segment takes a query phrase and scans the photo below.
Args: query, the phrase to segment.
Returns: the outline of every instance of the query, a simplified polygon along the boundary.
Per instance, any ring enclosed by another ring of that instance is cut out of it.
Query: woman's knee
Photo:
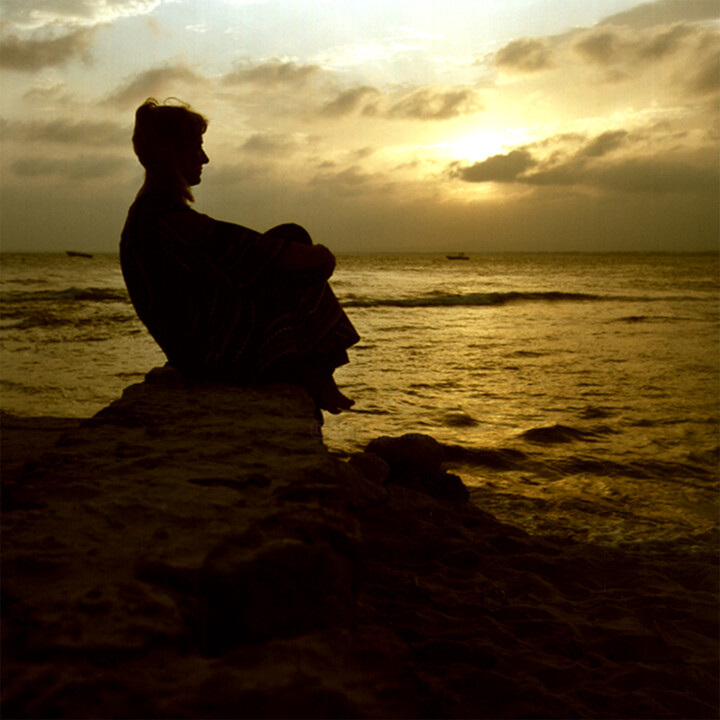
[[[312,246],[313,242],[308,232],[300,225],[293,223],[286,223],[274,227],[267,231],[265,235],[282,238]]]

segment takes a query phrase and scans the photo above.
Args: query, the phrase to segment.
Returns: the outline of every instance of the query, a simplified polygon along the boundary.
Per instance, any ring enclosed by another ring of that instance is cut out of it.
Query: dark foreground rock
[[[188,385],[172,372],[158,371],[92,419],[67,432],[49,453],[3,473],[2,717],[130,718],[381,717],[711,718],[717,716],[717,565],[712,557],[662,555],[640,559],[608,549],[534,539],[470,505],[462,482],[445,471],[442,447],[427,437],[383,438],[346,463],[332,457],[324,447],[309,398],[292,386],[245,388]]]

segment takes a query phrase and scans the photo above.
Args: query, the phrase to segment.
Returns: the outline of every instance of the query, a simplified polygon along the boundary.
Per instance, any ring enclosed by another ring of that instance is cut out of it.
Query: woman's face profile
[[[201,181],[202,166],[208,163],[209,159],[204,151],[202,137],[198,137],[196,140],[183,147],[178,154],[178,163],[179,169],[183,177],[189,186],[193,186],[198,185]]]

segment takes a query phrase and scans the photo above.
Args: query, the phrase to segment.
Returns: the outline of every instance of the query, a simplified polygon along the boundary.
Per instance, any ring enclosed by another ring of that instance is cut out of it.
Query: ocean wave
[[[130,299],[125,289],[101,288],[79,288],[74,286],[63,290],[33,291],[11,291],[0,294],[0,302],[9,304],[43,302],[49,301],[54,302],[74,301],[97,302],[126,302]]]
[[[532,443],[547,444],[568,443],[576,441],[587,441],[591,442],[597,440],[598,436],[613,434],[615,431],[605,426],[598,427],[591,430],[575,428],[570,426],[556,424],[552,426],[533,428],[526,431],[521,434],[522,438]]]
[[[691,318],[680,316],[656,315],[657,316],[639,315],[632,315],[613,319],[608,322],[624,323],[628,324],[651,323],[685,322],[691,320]]]
[[[95,317],[76,317],[64,316],[49,312],[36,312],[25,314],[11,323],[6,323],[1,326],[3,330],[26,330],[34,328],[54,328],[69,327],[78,328],[105,326],[111,326],[117,323],[135,322],[136,318],[134,314],[130,313],[123,315],[117,314],[105,315],[101,318]],[[43,342],[64,342],[65,338],[60,337],[54,338],[47,337]],[[82,338],[86,341],[92,340],[94,338]],[[102,337],[97,339],[106,339]]]
[[[350,294],[340,298],[341,305],[349,308],[402,307],[494,307],[517,303],[540,303],[607,302],[640,302],[644,303],[672,301],[676,302],[705,301],[709,299],[696,296],[608,295],[554,291],[533,291],[529,292],[510,291],[504,292],[469,293],[447,293],[437,292],[408,297],[360,297]],[[663,321],[671,318],[636,315],[620,318],[621,322]]]
[[[589,476],[672,482],[683,486],[706,490],[710,487],[716,487],[719,481],[717,463],[718,451],[712,448],[706,452],[688,456],[686,462],[640,458],[625,462],[603,457],[572,454],[562,457],[555,455],[549,457],[541,452],[527,452],[513,448],[488,448],[468,447],[443,443],[447,461],[461,466],[483,468],[504,472],[521,472],[535,477],[554,480],[562,477]]]
[[[406,298],[359,298],[350,296],[340,302],[344,307],[446,307],[469,306],[501,306],[509,303],[520,302],[561,302],[596,301],[604,298],[597,295],[578,293],[568,293],[556,291],[542,292],[512,292],[473,293],[457,294],[452,293],[440,294],[429,294]]]

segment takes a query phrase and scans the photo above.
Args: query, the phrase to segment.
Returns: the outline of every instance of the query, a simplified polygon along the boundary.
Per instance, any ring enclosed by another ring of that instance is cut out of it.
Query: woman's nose
[[[206,164],[209,163],[209,159],[207,155],[204,150],[202,151],[201,152],[201,160],[202,164]]]

